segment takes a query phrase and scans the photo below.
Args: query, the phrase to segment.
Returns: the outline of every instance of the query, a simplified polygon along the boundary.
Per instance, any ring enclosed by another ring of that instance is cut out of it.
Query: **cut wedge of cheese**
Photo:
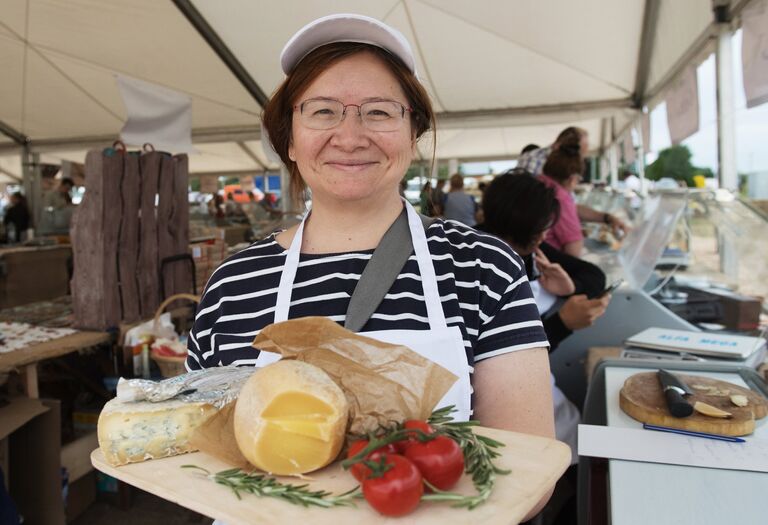
[[[323,370],[313,365],[293,360],[282,360],[258,370],[243,386],[235,406],[234,423],[235,436],[241,453],[257,468],[273,474],[286,475],[307,473],[327,465],[335,459],[342,447],[348,420],[349,408],[344,393]]]
[[[197,450],[189,444],[190,437],[196,428],[218,411],[215,407],[207,403],[174,400],[155,403],[147,402],[124,402],[114,399],[106,404],[99,417],[97,434],[100,447],[107,461],[114,466],[176,455]]]

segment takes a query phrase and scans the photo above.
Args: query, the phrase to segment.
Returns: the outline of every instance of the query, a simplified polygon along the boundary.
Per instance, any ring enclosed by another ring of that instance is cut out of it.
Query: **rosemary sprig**
[[[360,490],[358,486],[340,495],[334,495],[330,492],[319,490],[313,491],[307,488],[309,484],[296,485],[283,483],[272,477],[256,473],[248,473],[238,468],[231,469],[214,473],[196,465],[183,465],[182,468],[196,469],[205,473],[206,477],[232,490],[238,499],[242,499],[241,493],[246,493],[281,499],[290,503],[306,507],[313,506],[327,508],[337,506],[355,506],[353,499],[360,496]]]
[[[477,494],[473,496],[468,496],[442,491],[433,487],[433,493],[425,495],[421,499],[428,501],[451,501],[455,507],[464,507],[472,509],[485,502],[491,494],[496,476],[509,474],[510,470],[505,470],[494,465],[493,460],[501,455],[496,449],[503,447],[503,443],[475,433],[472,427],[480,425],[478,421],[454,422],[451,415],[455,410],[454,405],[435,410],[427,422],[439,433],[445,435],[455,440],[463,451],[465,462],[465,472],[471,475]]]

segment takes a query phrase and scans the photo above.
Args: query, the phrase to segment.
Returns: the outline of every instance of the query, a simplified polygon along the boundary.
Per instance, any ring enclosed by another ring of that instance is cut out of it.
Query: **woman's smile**
[[[377,165],[378,161],[352,160],[331,160],[324,163],[324,164],[334,169],[345,172],[352,173],[359,173]]]

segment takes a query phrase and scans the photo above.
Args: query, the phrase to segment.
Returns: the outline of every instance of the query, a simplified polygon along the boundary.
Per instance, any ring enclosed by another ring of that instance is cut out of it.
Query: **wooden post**
[[[152,318],[160,302],[158,277],[159,271],[156,210],[155,203],[157,194],[160,165],[162,154],[158,152],[149,152],[140,156],[141,187],[140,214],[141,219],[140,232],[140,241],[138,263],[138,274],[141,311],[141,318]]]
[[[174,237],[178,227],[174,220],[173,213],[175,165],[173,157],[168,154],[163,154],[160,165],[160,175],[158,189],[159,198],[157,212],[157,232],[158,258],[160,262],[159,271],[163,273],[161,281],[164,288],[159,290],[161,300],[173,294],[174,281],[173,276],[173,268],[177,263],[163,265],[163,261],[169,257],[175,255]]]
[[[103,190],[104,180],[102,176],[103,158],[101,151],[89,151],[86,157],[85,168],[85,184],[87,190],[83,200],[73,214],[71,232],[74,269],[71,288],[73,299],[73,307],[76,327],[81,328],[102,329],[106,327],[105,309],[103,303],[105,294],[104,283],[104,268],[103,259],[104,231],[100,226],[104,213]]]
[[[186,254],[189,250],[189,208],[188,185],[188,158],[186,154],[174,156],[174,163],[175,167],[174,174],[174,207],[173,220],[176,227],[174,242],[174,254]],[[191,293],[193,289],[194,276],[188,261],[183,261],[174,264],[174,279],[173,294],[184,293]]]
[[[139,222],[140,192],[139,155],[135,154],[124,155],[125,167],[123,176],[121,193],[122,199],[122,219],[118,252],[119,272],[123,321],[127,323],[134,323],[140,319],[141,310],[137,269],[137,255],[139,251]]]
[[[25,366],[24,365],[23,379],[25,387],[25,393],[28,398],[39,399],[39,392],[37,368],[36,362]]]
[[[123,150],[109,149],[102,153],[103,160],[101,176],[103,180],[102,188],[103,210],[101,221],[93,226],[103,229],[103,244],[101,248],[101,258],[103,266],[104,294],[102,301],[106,325],[100,328],[117,327],[122,317],[120,299],[118,261],[118,245],[122,215],[121,194],[124,158],[126,154]]]

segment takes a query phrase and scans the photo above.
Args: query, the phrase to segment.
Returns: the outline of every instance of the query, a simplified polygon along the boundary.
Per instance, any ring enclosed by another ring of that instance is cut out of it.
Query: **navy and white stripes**
[[[469,364],[512,351],[548,345],[521,259],[504,242],[455,222],[437,220],[427,230],[427,240],[435,270],[443,309],[449,326],[458,326],[461,330]],[[249,346],[259,331],[273,322],[276,297],[286,251],[277,243],[274,234],[229,258],[214,272],[206,287],[189,340],[187,366],[189,370],[225,365],[253,365],[260,352]],[[301,255],[291,298],[290,319],[308,316],[325,316],[343,325],[348,303],[361,274],[372,254],[373,250],[343,254]],[[363,328],[363,332],[395,329],[424,330],[429,328],[417,261],[413,254],[373,316]]]

